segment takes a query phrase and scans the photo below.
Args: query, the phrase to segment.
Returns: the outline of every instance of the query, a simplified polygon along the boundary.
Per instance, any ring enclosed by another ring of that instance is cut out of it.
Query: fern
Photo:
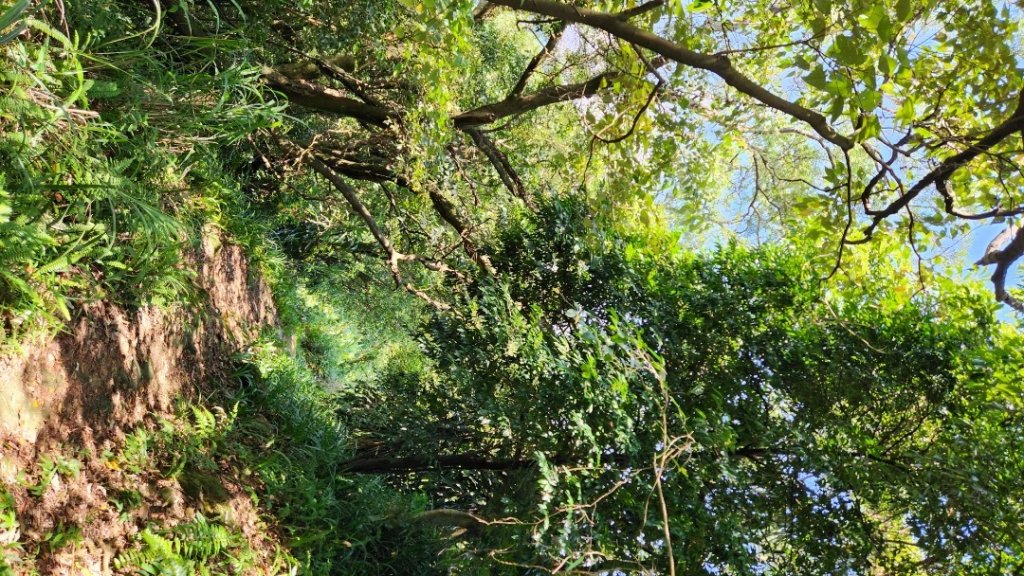
[[[114,567],[118,570],[148,576],[176,576],[180,574],[215,573],[219,566],[230,561],[229,553],[235,549],[245,546],[242,537],[222,525],[213,523],[201,514],[197,514],[193,521],[181,524],[167,530],[155,531],[151,528],[144,529],[138,536],[138,546],[121,552],[114,560]]]
[[[174,576],[183,575],[187,576],[193,573],[191,563],[177,555],[174,550],[173,542],[147,528],[140,533],[141,547],[124,551],[115,558],[113,563],[115,568],[120,571],[132,571],[136,574],[147,576]]]
[[[172,531],[174,537],[172,545],[176,553],[182,557],[202,562],[215,557],[240,544],[239,536],[231,532],[224,526],[211,523],[202,514],[197,514],[195,519],[191,522],[176,526]]]

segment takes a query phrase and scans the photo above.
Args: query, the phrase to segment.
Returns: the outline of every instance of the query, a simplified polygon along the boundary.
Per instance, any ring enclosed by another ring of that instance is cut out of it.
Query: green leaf
[[[881,133],[881,125],[879,119],[873,114],[869,114],[864,116],[863,124],[857,134],[857,140],[862,142],[872,138],[878,137]]]
[[[852,37],[843,35],[836,37],[831,50],[830,50],[839,62],[848,66],[857,66],[865,61],[866,56],[855,42]]]
[[[0,35],[0,45],[4,44],[12,40],[21,34],[26,29],[26,25],[22,23],[15,27],[14,29],[7,33]]]
[[[827,91],[836,96],[843,99],[848,99],[853,96],[853,87],[850,81],[847,77],[840,75],[836,75],[828,81]]]
[[[5,11],[0,17],[0,32],[10,26],[22,16],[29,4],[29,0],[20,0]]]
[[[827,90],[828,82],[823,66],[819,65],[808,74],[803,76],[803,80],[809,85],[824,91]]]
[[[697,13],[704,12],[712,8],[715,4],[710,0],[695,0],[689,4],[689,11]]]
[[[878,70],[883,76],[888,77],[896,70],[898,63],[896,59],[886,54],[882,54],[878,61]]]
[[[879,92],[871,90],[865,90],[857,95],[857,104],[859,108],[865,112],[871,112],[878,108],[882,100],[882,94]]]
[[[871,32],[876,33],[882,20],[886,15],[884,6],[880,4],[875,4],[869,11],[858,16],[858,23]]]
[[[915,104],[912,97],[906,97],[897,110],[895,116],[896,120],[905,124],[909,124],[912,123],[916,115]]]
[[[896,6],[896,16],[898,21],[902,23],[906,21],[911,15],[911,0],[898,0]]]

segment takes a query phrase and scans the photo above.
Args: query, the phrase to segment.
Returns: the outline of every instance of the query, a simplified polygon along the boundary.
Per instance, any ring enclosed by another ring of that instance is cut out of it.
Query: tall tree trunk
[[[536,467],[536,461],[523,459],[495,459],[473,454],[462,454],[458,455],[417,456],[397,458],[369,458],[352,460],[342,465],[344,472],[376,474],[450,469],[465,470],[488,470],[492,471],[523,470]]]

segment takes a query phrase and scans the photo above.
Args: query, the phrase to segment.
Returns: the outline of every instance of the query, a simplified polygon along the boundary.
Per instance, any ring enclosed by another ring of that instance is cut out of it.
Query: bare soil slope
[[[201,294],[201,304],[162,309],[151,306],[132,312],[101,302],[87,306],[67,331],[46,342],[29,345],[21,355],[0,359],[0,438],[19,439],[33,444],[108,433],[116,428],[141,422],[147,413],[168,411],[172,399],[192,386],[212,380],[225,369],[225,359],[245,345],[264,327],[276,324],[276,312],[269,289],[260,278],[252,274],[241,247],[222,242],[216,232],[204,236],[202,250],[190,259],[196,268]]]
[[[49,340],[25,346],[21,354],[0,359],[0,496],[8,495],[7,508],[14,507],[16,522],[3,522],[4,502],[0,502],[0,574],[5,574],[4,554],[17,574],[116,574],[115,560],[148,525],[172,526],[195,519],[197,513],[214,516],[246,538],[246,548],[270,561],[277,541],[262,524],[251,499],[227,462],[222,475],[211,479],[217,496],[188,489],[146,463],[146,430],[155,431],[160,421],[173,420],[174,399],[216,383],[227,375],[232,354],[246,347],[265,327],[277,325],[276,310],[267,284],[252,271],[242,249],[211,233],[203,238],[202,249],[188,259],[196,269],[200,295],[198,303],[165,309],[150,307],[131,312],[103,302],[87,306],[65,332]]]

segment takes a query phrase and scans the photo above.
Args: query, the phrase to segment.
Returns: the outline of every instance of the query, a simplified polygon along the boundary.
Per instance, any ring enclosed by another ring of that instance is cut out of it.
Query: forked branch
[[[977,139],[962,151],[944,160],[905,192],[883,209],[872,212],[874,218],[864,231],[864,239],[870,238],[873,232],[882,221],[900,211],[930,186],[935,185],[944,198],[947,211],[954,215],[952,196],[946,184],[956,171],[1013,135],[1024,130],[1024,91],[1022,89],[1018,105],[1008,119],[994,128],[982,137]],[[1017,210],[1002,212],[998,210],[982,217],[1015,214]]]
[[[738,91],[797,120],[807,123],[821,137],[844,150],[851,150],[855,144],[851,139],[836,132],[823,115],[777,95],[737,70],[727,56],[700,53],[634,25],[623,19],[619,15],[571,5],[553,0],[492,0],[492,3],[559,19],[563,21],[597,28],[625,41],[647,49],[685,66],[711,72]]]
[[[444,264],[423,260],[416,256],[404,254],[395,249],[393,245],[377,224],[373,216],[361,201],[353,188],[319,159],[314,155],[308,155],[307,161],[314,171],[328,180],[336,190],[340,192],[353,210],[369,229],[377,242],[385,252],[389,268],[397,286],[402,288],[426,302],[437,310],[444,311],[449,310],[450,306],[433,298],[403,279],[399,264],[403,261],[418,261],[429,269],[443,273],[453,271]]]
[[[1006,290],[1005,283],[1010,267],[1024,255],[1024,228],[1012,228],[1007,231],[1013,231],[1013,238],[1004,248],[990,248],[983,258],[975,264],[980,265],[996,264],[996,268],[991,278],[993,284],[996,300],[1005,303],[1019,312],[1024,312],[1024,303],[1014,297]],[[999,240],[998,236],[992,244],[997,244]]]
[[[471,138],[476,146],[487,158],[499,176],[506,188],[515,196],[519,198],[531,209],[535,208],[532,198],[522,181],[507,158],[487,136],[477,128],[468,128],[464,130]]]

